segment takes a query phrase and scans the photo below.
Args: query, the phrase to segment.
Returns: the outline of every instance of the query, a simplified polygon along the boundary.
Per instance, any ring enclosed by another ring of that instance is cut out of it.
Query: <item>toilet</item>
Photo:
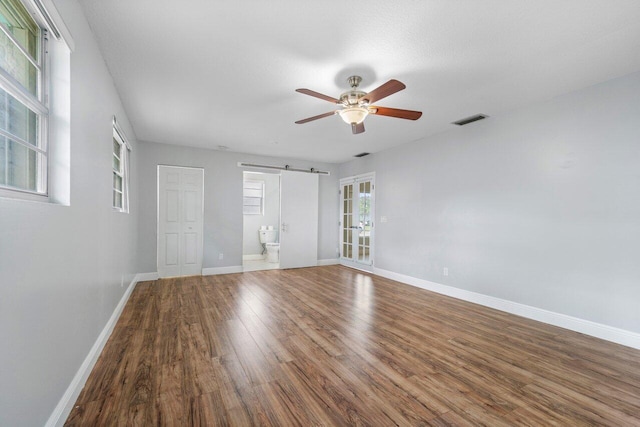
[[[276,231],[270,225],[270,229],[263,229],[259,230],[260,242],[266,250],[267,254],[266,261],[272,263],[279,263],[279,243],[276,242]]]
[[[266,243],[267,257],[267,262],[272,263],[278,263],[279,261],[279,247],[280,247],[279,243]]]

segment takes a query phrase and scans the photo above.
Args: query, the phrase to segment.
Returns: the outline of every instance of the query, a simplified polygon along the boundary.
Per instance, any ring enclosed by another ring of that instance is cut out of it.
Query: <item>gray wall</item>
[[[71,56],[71,199],[70,206],[0,199],[0,425],[43,425],[53,411],[136,272],[156,272],[156,166],[160,164],[205,167],[205,267],[238,266],[242,257],[242,169],[235,164],[239,161],[314,167],[332,171],[332,176],[320,176],[319,259],[336,258],[337,245],[337,178],[375,170],[377,204],[376,267],[554,311],[640,333],[640,163],[640,72],[543,103],[339,166],[331,165],[132,141],[131,214],[115,213],[111,208],[111,116],[115,113],[130,138],[134,136],[87,22],[75,0],[56,0],[56,5],[75,39],[76,49]],[[442,277],[442,267],[449,267],[450,276]],[[380,223],[379,216],[387,216],[388,223]]]
[[[267,173],[256,173],[246,172],[244,175],[244,180],[263,181],[265,186],[264,211],[262,215],[244,215],[243,228],[243,255],[254,255],[262,253],[263,248],[259,240],[259,229],[263,226],[273,226],[276,231],[276,242],[279,242],[280,192],[280,179],[279,174]]]
[[[75,0],[56,0],[56,5],[75,39],[76,49],[71,55],[71,185],[70,206],[0,199],[0,426],[35,426],[44,424],[67,388],[133,277],[138,270],[136,257],[137,233],[137,176],[134,166],[132,179],[131,215],[113,212],[111,186],[112,115],[116,114],[119,121],[130,138],[134,136],[128,124],[117,93],[81,9]],[[138,154],[134,140],[132,161],[134,165]]]
[[[319,259],[335,259],[338,242],[337,220],[338,216],[338,202],[337,165],[260,156],[155,143],[140,142],[138,167],[140,196],[139,238],[140,272],[157,272],[157,222],[156,218],[157,204],[157,164],[194,167],[203,167],[205,171],[204,244],[203,268],[210,268],[242,265],[243,238],[242,192],[243,169],[237,166],[237,162],[246,162],[273,165],[289,164],[297,168],[315,168],[332,172],[329,176],[320,175],[319,204],[320,204],[318,254]],[[224,141],[212,141],[212,145],[224,144]],[[224,259],[219,260],[219,254],[224,254]]]
[[[414,143],[408,144],[341,165],[340,177],[376,171],[376,210],[377,222],[375,254],[376,267],[601,323],[640,333],[640,88],[640,72],[507,114],[503,114]],[[443,267],[449,267],[449,277],[443,276]],[[380,216],[387,216],[388,223],[380,223]],[[428,112],[421,120],[429,120]]]

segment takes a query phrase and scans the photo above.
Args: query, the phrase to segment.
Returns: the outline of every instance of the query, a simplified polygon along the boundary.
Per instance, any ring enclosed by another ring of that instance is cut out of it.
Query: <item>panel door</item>
[[[280,268],[294,268],[316,266],[318,260],[317,256],[318,234],[318,189],[319,183],[317,174],[282,171],[281,176],[281,222],[280,245]]]
[[[202,271],[203,239],[203,169],[167,166],[158,166],[158,252],[157,259],[159,277],[169,277],[195,275],[200,275]]]

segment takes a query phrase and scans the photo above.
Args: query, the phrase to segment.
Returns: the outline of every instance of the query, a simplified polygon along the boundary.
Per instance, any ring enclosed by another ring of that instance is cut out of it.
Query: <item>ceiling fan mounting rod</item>
[[[354,76],[350,76],[347,80],[350,85],[352,89],[356,89],[359,85],[362,80],[363,79],[359,76],[355,75]]]

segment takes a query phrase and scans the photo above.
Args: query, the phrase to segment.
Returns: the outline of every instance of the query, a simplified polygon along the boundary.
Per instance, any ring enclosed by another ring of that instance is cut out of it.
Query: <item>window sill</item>
[[[39,202],[46,203],[51,203],[50,197],[46,194],[39,193],[26,190],[14,189],[6,187],[0,187],[0,198],[18,200]]]

